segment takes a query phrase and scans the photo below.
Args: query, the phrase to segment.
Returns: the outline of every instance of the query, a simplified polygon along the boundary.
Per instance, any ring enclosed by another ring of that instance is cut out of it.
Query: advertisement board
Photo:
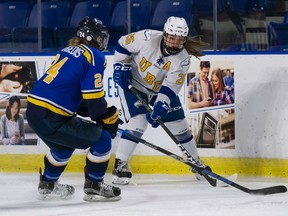
[[[286,120],[288,116],[287,102],[285,93],[288,81],[287,74],[288,62],[287,56],[276,55],[207,55],[198,60],[191,58],[191,66],[186,77],[186,81],[179,95],[184,109],[189,126],[197,143],[199,154],[205,157],[230,157],[288,158],[287,127]],[[0,66],[11,64],[22,67],[20,71],[26,71],[21,75],[14,73],[14,77],[10,77],[4,84],[2,79],[0,85],[7,85],[0,92],[0,112],[1,116],[5,114],[11,96],[18,96],[21,102],[20,114],[24,117],[25,142],[21,145],[4,145],[2,141],[3,134],[1,132],[0,154],[11,154],[15,153],[30,154],[46,152],[46,147],[29,126],[25,117],[26,98],[36,80],[43,75],[53,60],[53,56],[9,56],[0,58]],[[208,76],[213,96],[208,100],[209,104],[199,108],[191,107],[191,84],[201,73],[200,61],[210,62],[210,68]],[[107,55],[107,66],[104,78],[105,95],[109,105],[114,105],[119,108],[119,116],[123,119],[122,112],[119,100],[117,87],[113,80],[113,56]],[[156,129],[149,127],[143,137],[153,143],[173,152],[182,154],[167,134],[160,127]],[[222,79],[229,74],[233,78],[233,87],[225,94],[220,91],[216,92],[217,88],[217,79]],[[134,153],[140,155],[159,155],[159,153],[140,144]],[[112,151],[114,152],[118,141],[116,137],[113,141]],[[216,70],[221,74],[220,78],[213,75]],[[227,96],[221,101],[221,95]],[[125,124],[120,127],[125,129]]]

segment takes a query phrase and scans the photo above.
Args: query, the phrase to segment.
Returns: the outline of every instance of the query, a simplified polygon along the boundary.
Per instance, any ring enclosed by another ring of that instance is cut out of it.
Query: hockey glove
[[[129,85],[131,84],[132,78],[132,71],[131,64],[123,63],[125,64],[119,63],[115,63],[114,66],[114,71],[113,76],[114,82],[118,84],[122,89],[127,90]]]
[[[112,106],[107,108],[107,112],[105,113],[96,120],[98,124],[100,124],[104,130],[107,130],[110,134],[112,138],[112,139],[116,137],[119,122],[118,115],[118,111],[116,107],[114,106]]]
[[[151,113],[147,113],[146,116],[147,121],[151,124],[153,128],[157,128],[159,125],[160,124],[156,121],[159,120],[157,119],[164,120],[166,116],[170,110],[170,107],[166,102],[162,101],[158,101],[155,105],[154,103],[153,111]]]

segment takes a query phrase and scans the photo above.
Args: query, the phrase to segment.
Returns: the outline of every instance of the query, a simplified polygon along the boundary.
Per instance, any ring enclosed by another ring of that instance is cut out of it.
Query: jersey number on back
[[[60,56],[61,55],[57,54],[52,64],[49,69],[48,69],[46,73],[47,75],[44,79],[43,81],[48,84],[50,84],[53,80],[58,74],[60,69],[68,59],[67,57],[63,58],[62,60],[58,62],[58,61],[60,57]]]

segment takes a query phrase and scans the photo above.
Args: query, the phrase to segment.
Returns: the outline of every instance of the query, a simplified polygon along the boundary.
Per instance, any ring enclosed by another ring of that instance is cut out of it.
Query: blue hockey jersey
[[[88,107],[89,115],[91,119],[95,119],[100,116],[106,111],[107,103],[104,97],[103,78],[106,65],[106,60],[104,54],[95,48],[81,44],[77,46],[70,46],[65,48],[58,52],[51,66],[46,72],[35,84],[27,99],[32,104],[43,107],[57,114],[64,116],[70,116],[74,115],[82,101],[84,101]]]

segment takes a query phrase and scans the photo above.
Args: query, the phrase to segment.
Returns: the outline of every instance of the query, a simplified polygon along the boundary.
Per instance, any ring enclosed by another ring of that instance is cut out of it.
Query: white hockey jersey
[[[124,36],[119,39],[119,45],[116,49],[114,57],[114,62],[131,63],[132,65],[132,76],[133,74],[132,86],[142,92],[149,94],[158,94],[157,100],[163,100],[170,104],[170,100],[169,96],[158,93],[162,86],[168,87],[171,90],[177,95],[180,91],[184,83],[185,77],[190,65],[190,56],[185,49],[176,55],[170,55],[164,56],[161,52],[161,41],[163,38],[163,31],[149,30],[147,29]]]

